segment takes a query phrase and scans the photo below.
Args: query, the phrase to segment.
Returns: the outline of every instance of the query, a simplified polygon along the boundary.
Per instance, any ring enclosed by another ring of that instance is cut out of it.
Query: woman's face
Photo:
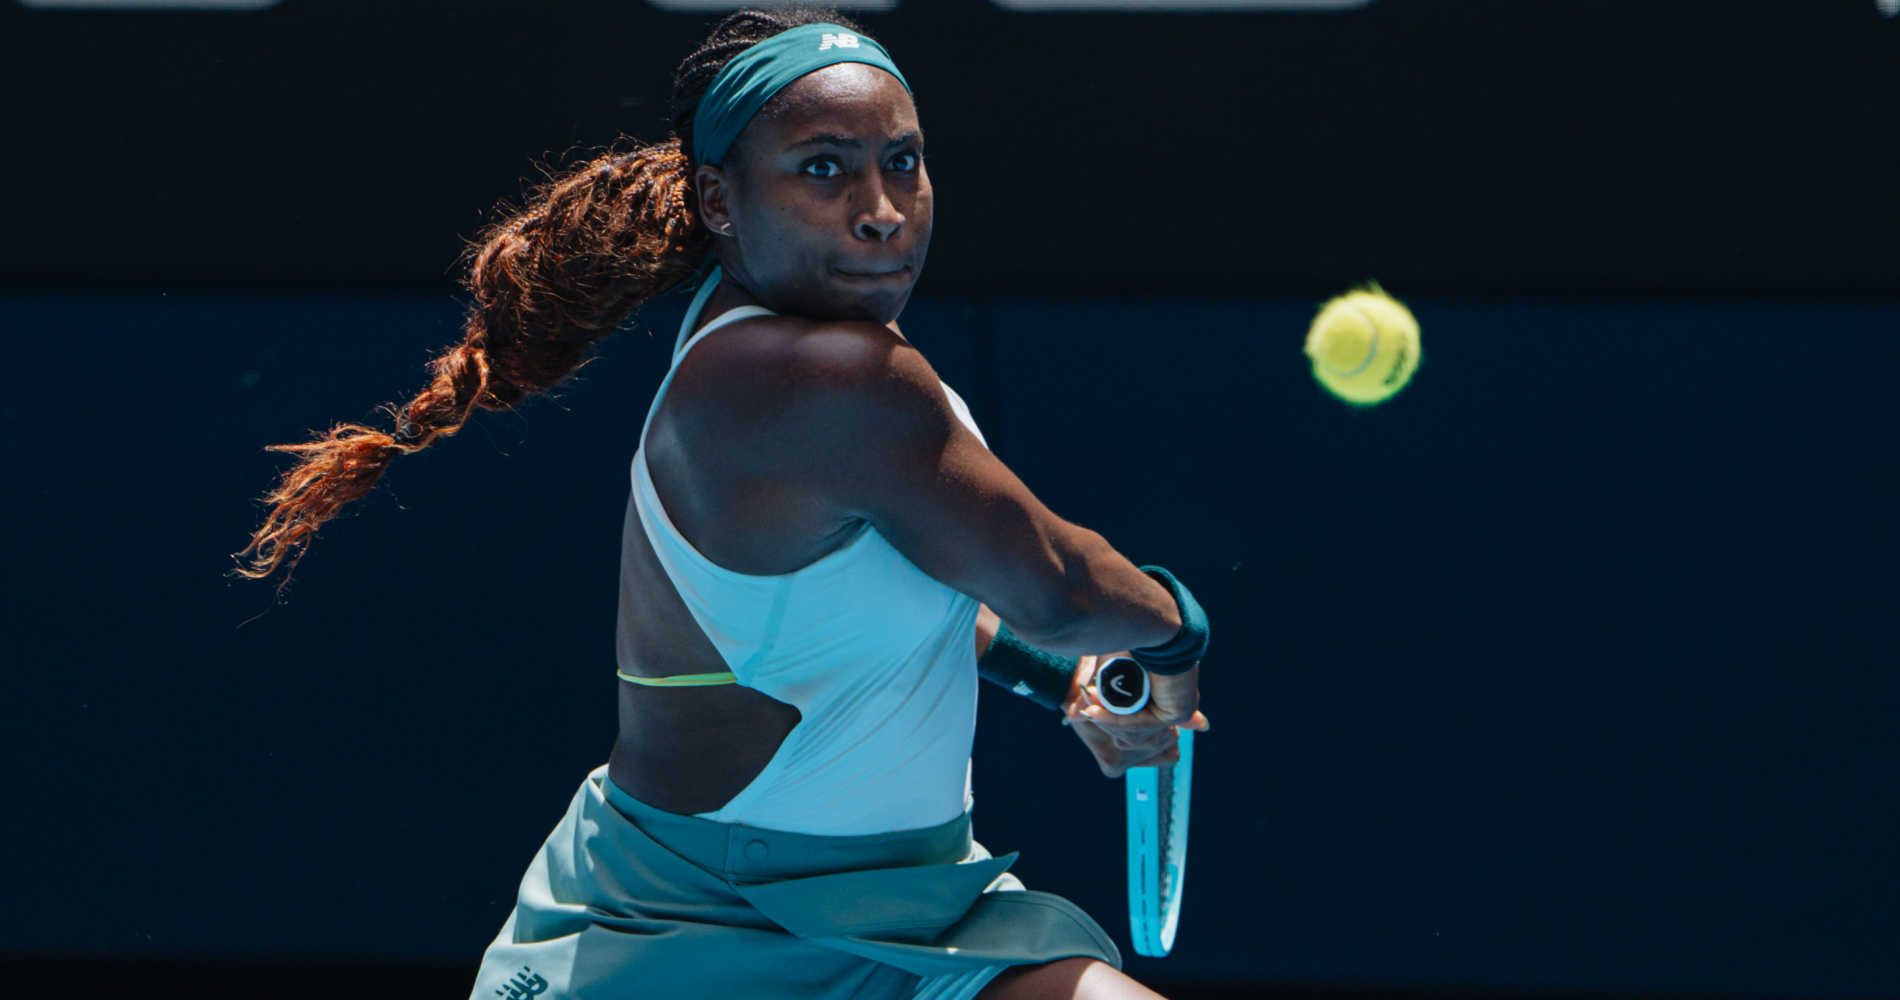
[[[909,92],[889,73],[864,63],[839,63],[806,74],[777,93],[741,133],[722,167],[700,166],[695,174],[702,218],[715,232],[730,223],[732,235],[717,237],[724,271],[773,310],[818,319],[866,319],[888,324],[901,313],[924,266],[932,225],[932,190],[923,162],[923,137]]]

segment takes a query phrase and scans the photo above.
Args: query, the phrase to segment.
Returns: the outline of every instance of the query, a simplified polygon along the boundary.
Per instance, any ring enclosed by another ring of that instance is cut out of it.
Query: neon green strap
[[[617,671],[617,676],[622,680],[646,686],[662,687],[707,686],[736,683],[736,677],[730,672],[674,675],[665,677],[637,677],[622,671]]]

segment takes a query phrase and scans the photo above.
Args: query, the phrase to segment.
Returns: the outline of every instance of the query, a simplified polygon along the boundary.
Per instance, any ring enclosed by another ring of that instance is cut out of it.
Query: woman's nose
[[[874,220],[866,220],[860,224],[860,234],[865,238],[885,242],[890,241],[901,227],[902,223],[901,219],[886,222]]]
[[[887,242],[895,236],[903,224],[903,217],[890,197],[886,186],[881,180],[874,178],[869,183],[870,215],[860,220],[858,226],[858,234],[863,238]]]

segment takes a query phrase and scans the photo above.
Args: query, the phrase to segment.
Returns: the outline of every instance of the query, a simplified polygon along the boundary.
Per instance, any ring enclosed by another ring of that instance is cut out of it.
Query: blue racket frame
[[[1138,954],[1160,958],[1170,953],[1178,925],[1185,871],[1193,756],[1193,729],[1178,729],[1179,760],[1174,765],[1130,768],[1125,775],[1128,851],[1128,886],[1131,941]],[[1157,812],[1163,780],[1171,784],[1169,828],[1172,832],[1164,858],[1159,841],[1160,829]]]

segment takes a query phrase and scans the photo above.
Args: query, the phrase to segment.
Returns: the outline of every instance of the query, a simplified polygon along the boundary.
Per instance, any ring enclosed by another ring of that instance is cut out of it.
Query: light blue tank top
[[[644,449],[646,431],[685,354],[709,334],[734,321],[773,312],[757,305],[734,308],[688,338],[722,271],[714,266],[686,312],[669,367],[649,410],[632,466],[633,503],[654,552],[691,614],[724,659],[737,682],[797,707],[803,716],[763,771],[727,804],[701,818],[811,834],[850,835],[927,827],[951,820],[971,807],[970,754],[974,736],[978,682],[973,638],[978,601],[930,577],[901,554],[868,522],[840,548],[792,573],[765,576],[737,573],[714,563],[689,544],[669,518],[654,488]],[[966,428],[983,441],[964,401],[945,384],[945,397]]]

